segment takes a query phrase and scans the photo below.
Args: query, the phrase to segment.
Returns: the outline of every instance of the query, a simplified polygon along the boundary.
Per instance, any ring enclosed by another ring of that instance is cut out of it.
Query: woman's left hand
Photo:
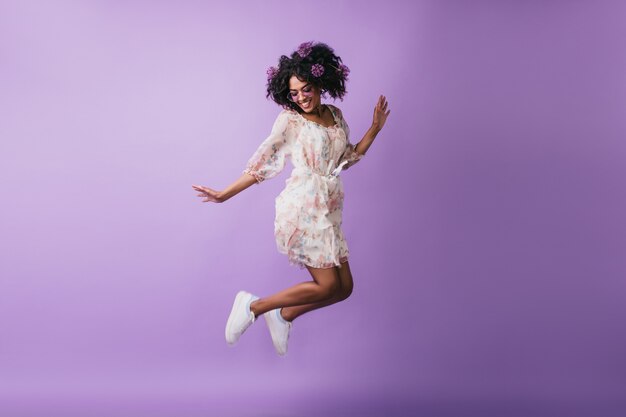
[[[381,95],[379,98],[378,102],[375,107],[373,117],[372,128],[378,131],[382,129],[390,112],[387,108],[388,103],[386,100],[385,96]]]

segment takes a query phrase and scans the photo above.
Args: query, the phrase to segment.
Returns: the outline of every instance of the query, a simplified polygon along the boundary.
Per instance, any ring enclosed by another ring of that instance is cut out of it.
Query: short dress
[[[341,228],[344,195],[342,182],[339,173],[358,162],[363,157],[349,141],[349,128],[340,109],[333,105],[325,104],[333,116],[335,125],[328,127],[307,119],[293,109],[283,109],[275,120],[270,134],[249,159],[243,172],[253,176],[258,183],[276,176],[284,169],[287,158],[290,158],[294,167],[284,189],[275,199],[275,214],[274,231],[278,251],[287,255],[290,264],[298,267],[331,268],[348,260],[349,250]]]

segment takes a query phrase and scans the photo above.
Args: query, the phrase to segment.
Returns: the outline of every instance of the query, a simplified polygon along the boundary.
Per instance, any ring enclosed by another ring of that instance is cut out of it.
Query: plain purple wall
[[[409,1],[224,2],[72,1],[16,1],[0,2],[0,236],[0,405],[16,415],[84,415],[94,404],[116,416],[276,415],[406,415],[408,409],[439,415],[537,415],[543,410],[592,410],[602,416],[624,415],[626,335],[624,331],[626,259],[625,133],[626,7],[621,1]],[[276,357],[262,319],[232,349],[225,345],[223,330],[234,295],[241,288],[263,296],[311,277],[277,252],[273,234],[274,202],[292,166],[278,177],[251,188],[222,205],[201,202],[191,183],[221,189],[236,179],[281,109],[265,98],[265,69],[309,39],[329,43],[351,69],[347,98],[333,103],[343,110],[356,144],[369,126],[377,96],[386,94],[392,114],[363,161],[342,174],[346,190],[344,225],[355,282],[354,295],[345,302],[296,319],[287,358]]]

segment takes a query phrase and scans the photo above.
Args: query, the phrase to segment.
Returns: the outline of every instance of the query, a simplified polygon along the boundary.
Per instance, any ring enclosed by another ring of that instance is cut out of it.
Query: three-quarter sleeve
[[[274,123],[270,134],[260,145],[248,161],[243,172],[248,174],[254,177],[258,184],[277,175],[284,169],[287,158],[291,152],[291,130],[289,126],[290,115],[287,111],[283,110],[277,117]]]
[[[355,164],[361,160],[365,156],[356,152],[356,146],[350,142],[350,130],[348,125],[340,109],[335,107],[340,119],[341,127],[343,128],[346,135],[346,147],[338,163],[338,165],[345,161],[346,163],[343,167],[344,170]]]

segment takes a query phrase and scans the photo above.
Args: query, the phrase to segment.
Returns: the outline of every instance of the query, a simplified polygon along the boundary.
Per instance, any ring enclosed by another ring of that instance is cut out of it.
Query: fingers
[[[389,114],[391,110],[388,110],[388,103],[385,96],[384,95],[380,95],[377,103],[374,110],[374,117],[378,119],[382,117],[386,118]]]
[[[207,187],[192,185],[192,189],[193,187],[195,190],[203,193],[212,194],[216,193],[216,191]]]
[[[384,95],[380,95],[378,101],[376,105],[376,108],[382,109],[386,109],[388,103],[385,96]]]
[[[197,185],[192,185],[192,186],[195,190],[201,192],[196,196],[206,198],[201,202],[218,202],[218,191],[214,190],[210,188]]]
[[[381,108],[381,110],[385,116],[386,117],[389,113],[390,110],[388,110],[388,103],[384,97],[383,95],[383,104]]]

